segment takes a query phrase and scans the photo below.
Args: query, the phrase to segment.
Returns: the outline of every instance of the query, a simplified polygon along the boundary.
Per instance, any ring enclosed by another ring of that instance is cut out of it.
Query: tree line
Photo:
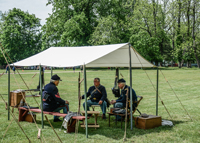
[[[183,63],[187,63],[187,67],[191,67],[191,63],[197,63],[198,67],[200,67],[200,6],[200,0],[66,0],[48,0],[47,6],[51,4],[53,7],[52,12],[46,20],[46,23],[42,26],[40,23],[40,19],[33,15],[15,8],[4,13],[1,13],[0,30],[1,34],[0,38],[1,42],[14,61],[22,59],[37,53],[52,46],[83,46],[94,45],[113,44],[130,42],[133,47],[145,58],[152,63],[164,65],[163,61],[167,61],[172,63],[178,63],[179,67],[182,67]],[[0,55],[0,59],[2,59],[2,55]]]

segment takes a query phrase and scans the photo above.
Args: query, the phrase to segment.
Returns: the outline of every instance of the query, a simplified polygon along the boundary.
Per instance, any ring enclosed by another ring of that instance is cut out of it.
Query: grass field
[[[130,123],[127,130],[127,142],[144,143],[169,143],[200,143],[200,116],[199,112],[200,106],[200,98],[199,94],[200,90],[200,70],[195,68],[189,69],[167,68],[163,68],[162,71],[184,106],[192,118],[192,121],[184,110],[163,76],[160,71],[159,78],[159,94],[173,119],[175,126],[171,127],[167,126],[163,126],[147,130],[138,129],[133,126],[133,130],[130,129]],[[98,121],[100,128],[96,129],[88,128],[88,139],[86,139],[84,128],[79,127],[79,134],[72,133],[68,134],[64,133],[64,129],[60,130],[61,123],[53,123],[53,116],[48,115],[48,117],[62,141],[65,142],[82,142],[80,143],[91,142],[99,143],[106,142],[123,142],[124,132],[124,123],[122,130],[120,127],[120,121],[116,127],[114,122],[111,122],[111,127],[108,127],[108,119],[102,120],[99,116]],[[144,97],[139,106],[140,112],[150,114],[156,115],[156,94],[154,87],[156,88],[156,70],[151,69],[146,71],[139,69],[135,69],[132,71],[133,87],[137,95],[140,95]],[[78,69],[75,73],[70,69],[66,70],[54,70],[53,72],[58,74],[63,80],[58,86],[59,92],[62,98],[68,100],[70,103],[70,111],[76,112],[78,109]],[[8,110],[5,110],[5,105],[2,99],[0,97],[0,141],[4,143],[25,143],[29,141],[18,126],[16,122],[13,121],[4,138],[2,138],[11,120],[8,120],[7,114]],[[101,84],[105,86],[106,88],[109,100],[115,99],[111,91],[114,82],[115,74],[115,70],[99,69],[93,70],[89,69],[87,72],[87,87],[93,85],[93,78],[98,76],[101,80]],[[39,70],[19,70],[20,73],[30,89],[34,89],[38,86]],[[41,142],[37,138],[37,129],[34,123],[20,122],[20,124],[32,142]],[[42,133],[47,143],[52,142],[60,142],[46,120],[44,123],[44,129],[42,129]],[[22,89],[27,89],[18,74],[11,74],[11,90]],[[5,74],[0,77],[0,93],[7,102],[7,95],[8,88],[7,75]],[[159,106],[158,113],[163,119],[172,120],[159,100]],[[120,71],[129,86],[129,73],[127,69],[124,69]],[[51,73],[50,70],[45,70],[45,85],[49,82]],[[26,98],[27,102],[32,106],[37,106],[33,98]],[[41,127],[41,115],[37,113],[37,124],[40,129]],[[18,119],[18,112],[15,108],[14,113]],[[94,122],[94,117],[87,121],[90,123]],[[153,83],[153,87],[146,74],[147,73]],[[81,95],[84,91],[82,82],[81,89]],[[6,71],[4,70],[0,70],[0,74]],[[40,103],[40,98],[35,99]],[[134,116],[138,116],[137,111]],[[37,73],[33,79],[32,76]],[[83,77],[83,73],[81,73],[81,78]],[[81,105],[81,111],[84,109]],[[83,99],[81,104],[84,102]]]

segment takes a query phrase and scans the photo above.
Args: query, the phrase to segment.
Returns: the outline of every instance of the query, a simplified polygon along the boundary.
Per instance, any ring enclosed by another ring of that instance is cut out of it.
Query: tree
[[[131,20],[129,23],[129,28],[131,32],[132,30],[132,38],[130,39],[131,45],[132,43],[134,47],[140,48],[137,50],[148,52],[146,53],[143,52],[142,56],[149,55],[153,56],[155,57],[151,57],[151,62],[155,62],[156,66],[160,62],[169,57],[171,53],[172,48],[171,47],[170,40],[168,35],[166,32],[169,26],[169,22],[168,21],[166,12],[165,7],[163,8],[161,4],[160,4],[154,0],[151,1],[147,0],[141,0],[136,2],[134,10],[133,15],[131,15]],[[138,43],[138,42],[143,44],[138,47],[136,43]],[[154,51],[155,53],[153,54],[149,51]],[[141,39],[139,38],[134,39],[136,38],[134,37],[141,37]],[[137,40],[136,39],[140,41],[134,41],[132,40]],[[149,47],[149,50],[145,49]],[[148,39],[143,39],[143,38],[147,38]]]
[[[98,16],[98,8],[101,4],[101,0],[100,1],[94,0],[67,0],[69,1],[61,0],[60,1],[54,0],[48,0],[48,1],[47,5],[52,3],[53,8],[52,13],[48,19],[47,17],[47,21],[46,24],[42,27],[43,33],[43,48],[45,49],[51,46],[80,46],[89,45],[88,41],[89,41],[90,37],[94,30],[94,28],[97,24],[97,20],[96,19]],[[107,1],[109,0],[105,0],[103,1]]]
[[[13,8],[14,9],[10,10],[6,13],[2,14],[2,19],[1,17],[2,23],[2,27],[1,42],[4,47],[13,61],[16,61],[21,60],[39,52],[41,49],[41,35],[42,37],[40,30],[40,19],[35,17],[36,16],[32,14],[32,15],[27,12],[24,12],[19,9]]]
[[[94,45],[109,44],[122,43],[129,42],[129,39],[131,35],[131,33],[128,27],[129,18],[133,11],[134,7],[132,2],[128,0],[111,0],[109,1],[110,7],[108,8],[107,6],[107,9],[106,14],[103,14],[99,16],[98,23],[97,27],[95,27],[95,30],[90,39],[90,43]],[[103,11],[99,12],[102,13],[102,12]]]

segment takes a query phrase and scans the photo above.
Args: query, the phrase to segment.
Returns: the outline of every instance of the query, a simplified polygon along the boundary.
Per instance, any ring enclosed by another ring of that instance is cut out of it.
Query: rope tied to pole
[[[183,108],[192,121],[193,121],[193,120],[183,105],[179,98],[170,84],[166,78],[161,70],[160,70],[163,76],[170,87],[174,94],[177,98]]]
[[[164,103],[159,95],[158,96],[162,104],[170,117],[172,120],[172,118]],[[151,83],[153,87],[157,94],[157,91],[152,82],[149,76],[146,71],[147,70],[144,70],[147,76],[150,81],[150,83]],[[137,54],[137,53],[133,47],[133,50],[139,61],[142,67],[143,70],[143,65],[140,60]]]
[[[14,114],[15,113],[13,113],[9,110],[10,113],[13,118],[10,124],[11,124],[14,119],[15,121],[18,125],[26,137],[29,141],[30,143],[31,141],[30,140],[21,126],[17,120],[17,119]],[[2,96],[0,93],[0,95],[1,97],[4,102],[5,102],[5,101]],[[3,137],[4,137],[9,127],[8,127]],[[10,126],[10,125],[9,124],[9,126]],[[2,139],[3,141],[3,138]]]
[[[28,108],[28,111],[32,114],[30,114],[32,117],[36,127],[38,128],[36,129],[39,129],[37,125],[34,117],[33,116],[32,111],[30,111],[30,108],[25,99],[25,96],[22,91],[20,91],[22,95],[22,97],[26,104]],[[0,49],[3,55],[5,60],[6,60],[7,65],[9,66],[9,71],[11,68],[6,57],[5,56],[4,52],[2,51],[4,50],[5,51],[5,50],[2,45],[0,42]],[[22,77],[18,70],[14,65],[14,63],[13,65],[17,71],[20,76],[20,77],[28,89],[30,88],[28,86]],[[20,88],[19,84],[16,79],[15,74],[13,74],[15,81],[17,83],[19,90]],[[11,112],[10,111],[9,109],[9,114],[10,112],[14,119],[15,118],[16,119],[15,115]],[[9,56],[7,53],[8,52],[5,52],[8,57],[11,63],[13,63]],[[39,107],[40,107],[38,102],[36,100],[34,96],[33,96],[35,100]],[[17,120],[17,122],[21,129],[23,130],[19,123],[18,122]],[[42,136],[45,142],[46,142],[44,136]],[[34,95],[32,93],[31,91],[31,95]],[[43,141],[41,140],[40,140],[41,142]],[[4,102],[6,103],[5,100]],[[1,49],[3,48],[3,50]],[[29,141],[30,143],[30,140]]]

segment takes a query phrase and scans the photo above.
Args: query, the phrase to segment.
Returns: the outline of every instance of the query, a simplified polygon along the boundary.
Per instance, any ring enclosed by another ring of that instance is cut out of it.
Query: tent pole
[[[132,122],[133,120],[132,109],[133,111],[132,106],[132,69],[131,56],[131,45],[129,42],[129,65],[130,79],[130,106],[131,120],[131,131],[133,128],[133,123]]]
[[[42,68],[40,64],[40,89],[41,103],[41,110],[42,124],[42,128],[44,128],[43,119],[43,106],[42,93],[42,77],[41,73],[43,72],[41,70]]]
[[[87,87],[86,74],[86,69],[85,62],[83,66],[84,70],[84,92],[85,106],[85,124],[86,134],[86,138],[88,138],[88,130],[87,117]]]
[[[51,69],[51,76],[52,78],[53,71],[52,66]]]
[[[7,105],[8,113],[8,120],[10,120],[10,66],[8,65],[9,66],[8,71],[8,107]]]
[[[157,84],[156,97],[156,116],[158,116],[158,87],[159,73],[159,68],[157,66]]]

